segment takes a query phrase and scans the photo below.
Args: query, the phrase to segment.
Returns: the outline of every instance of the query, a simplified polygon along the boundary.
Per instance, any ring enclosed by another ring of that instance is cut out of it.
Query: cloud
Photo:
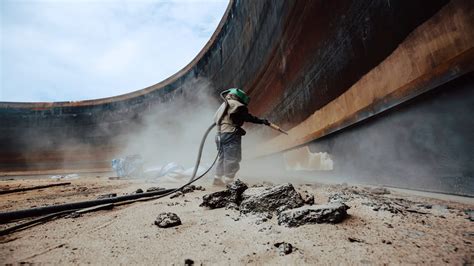
[[[0,101],[59,101],[92,99],[113,96],[141,89],[154,84],[177,72],[191,61],[204,46],[216,28],[227,6],[228,1],[153,1],[149,0],[131,1],[98,0],[94,1],[50,0],[35,1],[31,0],[0,0],[1,29],[0,64]]]

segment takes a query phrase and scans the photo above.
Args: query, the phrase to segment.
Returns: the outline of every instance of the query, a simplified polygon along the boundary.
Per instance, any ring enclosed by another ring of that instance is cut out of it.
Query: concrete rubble
[[[237,180],[228,185],[226,190],[216,192],[209,194],[203,196],[203,202],[199,205],[202,207],[207,207],[211,209],[227,207],[232,208],[236,208],[240,203],[242,198],[242,194],[248,187],[246,184],[239,180]]]
[[[347,209],[351,208],[343,203],[328,203],[330,204],[321,205],[305,206],[297,208],[284,211],[279,214],[278,219],[278,224],[283,225],[290,227],[297,227],[305,224],[324,223],[338,223],[344,220],[347,216]]]
[[[177,214],[169,212],[164,212],[166,213],[160,213],[156,219],[154,224],[161,228],[167,228],[177,226],[182,224],[180,219]]]
[[[203,196],[203,201],[200,206],[212,209],[221,208],[240,210],[240,214],[253,214],[256,218],[256,224],[260,224],[273,218],[273,213],[278,214],[278,224],[294,227],[309,223],[336,223],[340,222],[347,217],[347,212],[348,206],[341,202],[331,203],[324,205],[314,205],[314,194],[303,199],[300,193],[296,191],[292,184],[288,183],[278,185],[253,187],[250,188],[244,183],[237,179],[236,181],[228,185],[226,190],[216,192],[209,194]]]
[[[299,207],[304,205],[304,201],[299,193],[294,189],[293,185],[289,183],[268,187],[260,187],[247,189],[242,195],[243,199],[242,203],[240,205],[240,209],[242,213],[251,213],[280,211]]]

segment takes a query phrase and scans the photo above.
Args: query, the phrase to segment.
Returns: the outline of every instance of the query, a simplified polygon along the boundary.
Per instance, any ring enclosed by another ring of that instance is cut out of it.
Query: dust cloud
[[[199,145],[205,131],[213,122],[213,116],[220,103],[211,93],[215,90],[210,82],[204,79],[197,79],[187,83],[181,90],[186,94],[169,101],[158,104],[151,109],[144,117],[140,127],[132,129],[133,133],[128,135],[125,140],[125,147],[118,156],[122,156],[138,154],[144,159],[145,167],[163,166],[171,162],[175,162],[185,168],[193,167],[197,156]],[[215,130],[209,134],[202,156],[202,161],[204,165],[212,163],[217,151],[214,140]]]

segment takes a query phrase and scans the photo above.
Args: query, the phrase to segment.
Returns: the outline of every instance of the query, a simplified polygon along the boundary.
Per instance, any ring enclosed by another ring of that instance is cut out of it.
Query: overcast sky
[[[177,72],[191,61],[205,45],[216,28],[228,4],[227,0],[172,1],[130,0],[126,1],[112,0],[48,0],[0,0],[1,31],[0,64],[0,101],[62,101],[92,99],[113,96],[141,89],[154,84]]]

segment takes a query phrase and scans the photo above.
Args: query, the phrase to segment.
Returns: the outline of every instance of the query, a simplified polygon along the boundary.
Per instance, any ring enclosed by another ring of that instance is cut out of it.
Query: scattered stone
[[[342,203],[330,203],[325,205],[321,205],[305,206],[281,212],[278,217],[278,224],[283,225],[290,227],[295,227],[306,224],[323,223],[330,223],[334,224],[343,221],[347,216],[347,211],[350,207]]]
[[[117,193],[108,193],[110,194],[106,194],[100,195],[96,198],[98,199],[105,199],[110,198],[117,197]]]
[[[152,192],[165,190],[165,188],[157,187],[151,187],[147,189],[146,192]]]
[[[136,195],[137,194],[145,192],[140,188],[135,191]]]
[[[167,228],[176,226],[181,225],[181,221],[179,217],[174,213],[169,212],[165,213],[160,213],[155,221],[155,225],[156,225],[161,228]]]
[[[203,202],[199,205],[202,207],[208,207],[212,209],[218,208],[222,208],[232,204],[229,208],[235,207],[234,204],[238,206],[242,199],[242,193],[249,187],[244,183],[238,179],[233,182],[227,185],[227,190],[220,191],[209,194],[203,196]]]
[[[190,185],[188,186],[187,186],[182,189],[181,188],[181,192],[185,194],[189,193],[194,192],[194,191],[196,187],[194,185]]]
[[[283,184],[271,187],[261,187],[251,188],[244,191],[242,195],[243,200],[240,205],[240,209],[242,213],[259,212],[272,212],[284,206],[288,209],[294,208],[298,207],[303,206],[304,202],[300,194],[294,189],[293,185],[289,183]]]
[[[190,259],[185,259],[185,266],[189,266],[194,265],[194,261]]]
[[[293,249],[293,247],[290,243],[283,242],[279,242],[274,244],[274,246],[278,248],[279,254],[281,256],[283,256],[292,253]]]
[[[200,186],[196,186],[195,189],[196,190],[205,191],[206,189],[204,187]]]
[[[352,242],[363,243],[365,242],[363,240],[351,237],[348,237],[349,242],[354,243]]]
[[[304,200],[304,204],[309,205],[314,205],[315,202],[314,195],[308,195]]]
[[[204,195],[202,199],[203,199],[203,201],[199,206],[203,207],[207,207],[211,209],[220,208],[222,208],[233,202],[232,199],[232,193],[228,190],[223,190],[225,191],[220,191]]]

